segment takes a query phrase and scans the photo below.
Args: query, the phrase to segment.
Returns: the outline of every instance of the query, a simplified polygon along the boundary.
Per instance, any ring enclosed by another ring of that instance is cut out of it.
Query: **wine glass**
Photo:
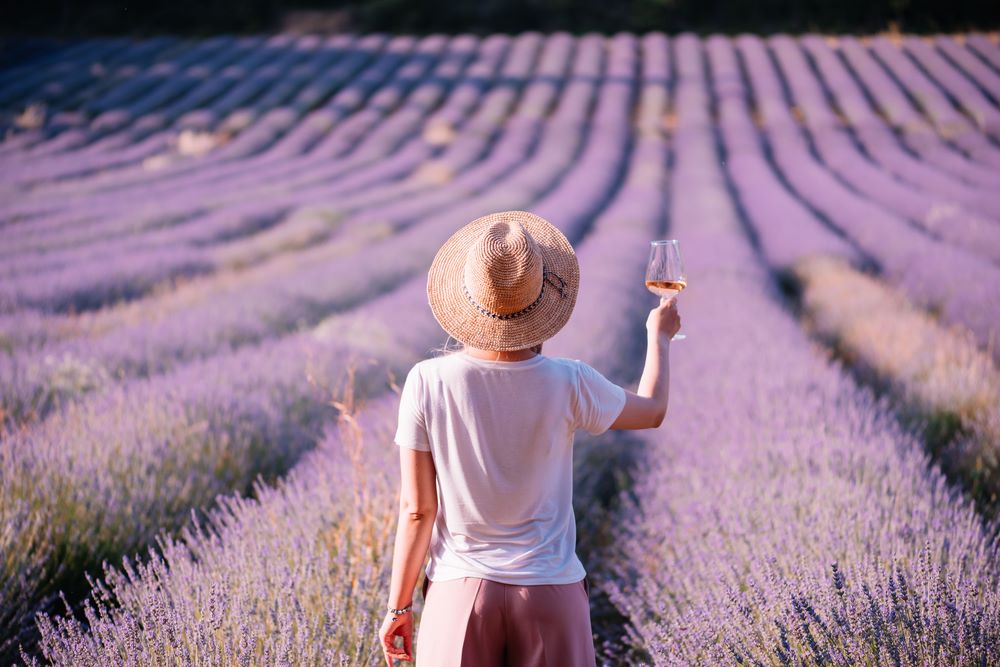
[[[687,281],[684,271],[680,253],[678,240],[674,239],[652,240],[645,278],[645,285],[652,293],[662,298],[668,298],[676,295],[686,287]],[[685,334],[677,333],[670,340],[682,340],[686,338]]]

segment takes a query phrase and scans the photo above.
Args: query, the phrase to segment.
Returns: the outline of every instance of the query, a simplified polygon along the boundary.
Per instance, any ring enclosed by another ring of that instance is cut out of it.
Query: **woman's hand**
[[[379,631],[379,638],[388,667],[393,667],[392,659],[413,660],[412,641],[414,625],[412,611],[399,615],[394,621],[392,612],[388,612]],[[404,649],[399,649],[395,647],[394,643],[397,636],[403,637]]]
[[[668,338],[672,338],[678,331],[681,323],[676,304],[676,297],[660,298],[660,305],[650,311],[646,325],[648,333],[652,335],[663,334]]]

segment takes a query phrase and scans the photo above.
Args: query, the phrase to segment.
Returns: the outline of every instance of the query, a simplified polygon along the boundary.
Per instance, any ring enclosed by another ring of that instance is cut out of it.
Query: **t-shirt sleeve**
[[[430,451],[430,446],[427,434],[423,410],[423,384],[418,366],[414,365],[410,370],[405,380],[401,393],[398,418],[398,426],[393,440],[398,446],[405,447],[421,451]]]
[[[624,388],[614,383],[586,362],[578,361],[578,367],[575,408],[577,428],[582,428],[594,435],[598,435],[608,430],[621,413],[627,398]]]

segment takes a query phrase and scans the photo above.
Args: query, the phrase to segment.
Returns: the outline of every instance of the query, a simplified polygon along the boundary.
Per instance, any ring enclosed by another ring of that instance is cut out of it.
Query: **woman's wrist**
[[[387,615],[391,615],[391,621],[394,622],[403,615],[412,613],[412,600],[410,603],[400,608],[395,608],[388,604]]]
[[[671,338],[666,332],[660,331],[647,330],[647,337],[649,342],[653,342],[665,344],[670,344]]]

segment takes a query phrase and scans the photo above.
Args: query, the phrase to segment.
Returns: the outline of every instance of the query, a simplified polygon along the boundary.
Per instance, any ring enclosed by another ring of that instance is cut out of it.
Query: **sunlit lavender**
[[[985,34],[875,37],[528,33],[515,34],[160,37],[146,40],[89,39],[55,48],[29,44],[0,74],[0,491],[0,662],[65,665],[384,664],[376,637],[388,589],[397,504],[396,391],[408,368],[448,342],[426,305],[426,271],[438,247],[462,224],[491,210],[531,209],[562,229],[577,249],[582,283],[574,315],[543,353],[583,359],[633,391],[643,365],[646,313],[657,301],[642,286],[649,239],[679,238],[690,285],[678,298],[687,340],[671,343],[671,408],[658,430],[578,438],[574,471],[579,551],[590,574],[599,661],[607,665],[994,664],[1000,639],[1000,532],[996,523],[1000,438],[1000,44]]]

